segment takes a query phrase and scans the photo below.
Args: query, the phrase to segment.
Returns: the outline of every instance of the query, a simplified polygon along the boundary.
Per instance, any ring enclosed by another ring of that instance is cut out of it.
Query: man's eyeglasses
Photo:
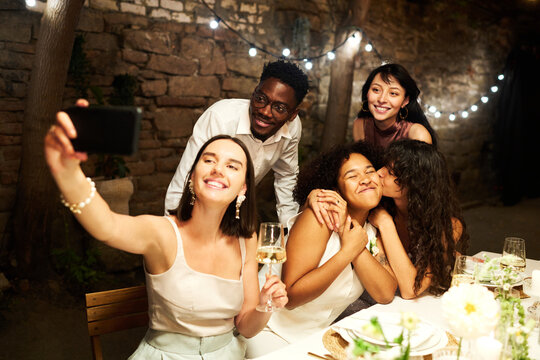
[[[257,108],[263,108],[270,104],[273,117],[277,119],[284,119],[292,112],[286,104],[279,102],[270,102],[268,98],[263,92],[255,91],[252,96],[251,101],[252,99],[252,105]]]

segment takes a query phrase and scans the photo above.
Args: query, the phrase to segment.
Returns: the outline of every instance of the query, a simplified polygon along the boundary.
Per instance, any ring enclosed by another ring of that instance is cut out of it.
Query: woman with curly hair
[[[394,297],[397,283],[384,254],[384,248],[375,228],[367,222],[369,211],[379,204],[382,194],[380,179],[371,161],[375,159],[373,147],[362,142],[341,145],[320,156],[301,170],[296,187],[293,193],[297,202],[303,204],[311,190],[317,188],[327,190],[327,196],[334,200],[325,205],[340,216],[343,225],[334,232],[318,221],[312,209],[308,208],[288,221],[290,232],[286,246],[288,260],[283,264],[282,280],[286,285],[289,302],[286,308],[274,314],[264,330],[248,342],[248,357],[260,356],[273,349],[301,339],[328,326],[353,302],[366,290],[379,303],[389,303]]]
[[[385,153],[384,160],[385,166],[378,171],[383,184],[383,196],[389,198],[384,208],[380,207],[370,213],[369,221],[379,229],[390,266],[396,276],[401,296],[406,299],[414,298],[427,290],[437,296],[449,288],[451,281],[451,271],[458,249],[462,251],[466,249],[468,238],[465,224],[443,154],[431,145],[415,140],[403,139],[390,144]]]
[[[375,145],[385,148],[392,142],[401,138],[421,140],[436,146],[437,142],[436,136],[417,100],[420,93],[419,89],[415,81],[404,67],[398,64],[384,64],[371,72],[362,88],[362,106],[353,124],[353,137],[355,141],[363,140]]]

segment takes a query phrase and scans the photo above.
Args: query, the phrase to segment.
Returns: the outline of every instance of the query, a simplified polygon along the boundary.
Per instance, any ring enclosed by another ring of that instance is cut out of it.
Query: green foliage
[[[127,176],[130,172],[130,170],[127,166],[123,157],[117,155],[103,154],[99,154],[98,159],[96,162],[95,175],[98,176],[102,176],[106,179],[122,178]]]
[[[67,280],[77,286],[85,287],[94,283],[103,277],[103,272],[97,270],[97,250],[93,249],[87,250],[83,256],[78,255],[72,248],[58,248],[52,250],[51,253],[54,258],[55,266],[59,272],[63,274]]]
[[[134,95],[137,88],[137,81],[135,77],[128,74],[114,76],[113,85],[114,90],[109,102],[113,105],[134,105]]]
[[[75,89],[76,89],[78,98],[87,98],[88,94],[87,92],[89,85],[89,62],[83,47],[85,40],[83,35],[77,35],[75,38],[68,70],[68,74],[73,80]]]

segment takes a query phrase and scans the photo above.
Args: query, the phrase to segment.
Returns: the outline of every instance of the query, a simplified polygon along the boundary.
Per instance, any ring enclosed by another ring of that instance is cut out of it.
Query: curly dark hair
[[[353,143],[336,145],[326,152],[321,154],[300,170],[296,186],[293,191],[293,197],[300,205],[304,204],[310,192],[315,189],[320,189],[337,190],[338,186],[337,181],[340,169],[344,161],[350,158],[350,154],[357,153],[363,155],[370,161],[375,168],[379,168],[381,163],[381,155],[378,149],[372,145],[362,141]]]
[[[275,78],[292,87],[294,91],[297,102],[297,105],[301,103],[308,91],[309,84],[307,75],[295,64],[281,60],[278,60],[274,62],[265,63],[260,79],[260,83],[269,78]]]
[[[455,261],[455,249],[463,253],[468,245],[468,236],[460,205],[455,194],[454,186],[449,173],[444,155],[432,145],[417,140],[401,139],[390,144],[384,155],[384,163],[387,168],[396,178],[396,183],[407,191],[407,201],[408,221],[407,228],[411,244],[409,252],[412,256],[412,261],[417,271],[414,287],[415,293],[420,288],[422,280],[427,273],[429,266],[432,277],[429,291],[437,296],[449,288],[451,281],[451,270]],[[454,243],[453,228],[453,217],[461,223],[463,230],[460,238]],[[394,201],[384,201],[385,206],[393,217],[396,213]]]
[[[437,138],[434,130],[429,123],[417,100],[420,93],[420,91],[415,81],[404,67],[399,64],[389,63],[391,64],[385,64],[373,70],[369,75],[362,88],[362,103],[367,102],[367,94],[375,76],[379,74],[384,82],[389,83],[389,78],[390,76],[394,77],[405,90],[406,94],[409,98],[409,102],[405,107],[407,110],[407,117],[406,121],[413,123],[418,123],[424,126],[428,131],[432,139],[432,143],[436,148],[437,144]],[[373,116],[369,110],[366,110],[362,107],[357,116],[358,118],[373,117]],[[401,121],[399,115],[395,121]]]

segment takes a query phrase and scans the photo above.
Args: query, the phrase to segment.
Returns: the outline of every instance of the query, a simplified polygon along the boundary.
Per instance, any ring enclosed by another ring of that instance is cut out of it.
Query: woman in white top
[[[326,189],[325,207],[338,213],[343,226],[333,231],[318,221],[312,209],[307,208],[295,218],[286,246],[287,258],[282,270],[282,280],[286,283],[289,301],[286,308],[274,314],[265,330],[248,342],[248,357],[258,356],[275,348],[298,340],[331,324],[345,308],[359,297],[365,289],[377,302],[388,303],[393,299],[397,283],[384,254],[384,249],[376,230],[367,221],[369,211],[378,205],[382,195],[382,190],[379,177],[370,160],[374,152],[371,147],[362,142],[338,146],[327,153],[321,155],[301,171],[294,193],[295,199],[300,203],[304,203],[312,189]]]
[[[176,216],[167,217],[144,215],[135,217],[114,213],[99,195],[90,179],[86,178],[80,167],[80,162],[87,159],[87,154],[75,152],[70,140],[77,136],[74,126],[66,113],[58,112],[57,120],[45,137],[45,157],[54,178],[62,194],[63,200],[88,232],[108,245],[129,252],[143,255],[147,280],[150,322],[147,334],[131,359],[244,359],[245,346],[233,333],[234,328],[245,337],[251,337],[258,333],[268,321],[270,314],[256,311],[256,304],[265,304],[270,297],[279,308],[287,303],[285,287],[277,277],[268,278],[260,292],[257,275],[255,227],[256,223],[253,174],[253,166],[247,150],[241,141],[227,136],[214,137],[203,145],[187,178],[189,180]],[[87,101],[79,100],[78,106],[88,106]]]

